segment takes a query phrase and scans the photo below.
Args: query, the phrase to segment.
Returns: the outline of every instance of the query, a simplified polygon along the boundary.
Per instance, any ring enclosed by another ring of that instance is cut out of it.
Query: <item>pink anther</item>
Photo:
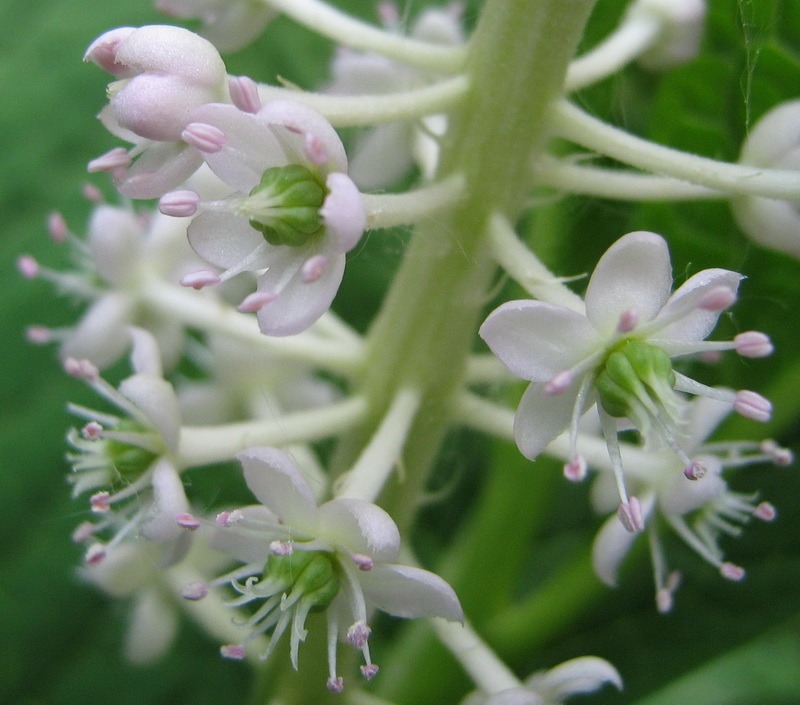
[[[243,646],[239,645],[224,645],[220,647],[220,653],[223,658],[234,660],[243,660],[245,657],[245,650]]]
[[[771,355],[774,351],[774,347],[769,337],[764,333],[757,331],[749,331],[738,334],[734,338],[734,343],[736,347],[736,351],[742,356],[750,358],[759,358]]]
[[[351,558],[361,571],[368,571],[372,569],[374,564],[373,560],[370,556],[363,554],[352,554]]]
[[[770,502],[760,502],[753,513],[754,517],[766,522],[773,522],[777,517],[777,510]]]
[[[36,325],[26,327],[25,335],[28,342],[39,345],[52,342],[53,338],[53,332],[51,329],[44,326]]]
[[[174,217],[189,217],[194,215],[197,211],[200,201],[199,195],[193,190],[184,189],[173,191],[163,195],[159,200],[158,206],[159,210],[162,214]]]
[[[707,472],[707,468],[701,463],[697,461],[693,461],[683,471],[686,478],[693,481],[698,480],[705,476]]]
[[[618,514],[621,522],[627,531],[631,533],[636,533],[642,531],[645,525],[640,502],[637,497],[631,496],[627,503],[620,503],[618,510]]]
[[[35,279],[39,274],[40,269],[37,260],[33,257],[29,255],[22,255],[17,258],[17,269],[23,276],[29,279]]]
[[[261,109],[262,105],[258,91],[257,83],[247,76],[229,78],[229,91],[233,104],[238,108],[244,112],[255,114]]]
[[[560,372],[550,379],[545,385],[544,390],[546,395],[559,395],[566,391],[573,382],[573,373],[569,370],[565,370]]]
[[[339,693],[343,692],[344,688],[344,679],[340,676],[335,677],[330,677],[327,679],[326,686],[329,691]]]
[[[259,311],[277,298],[277,294],[266,291],[257,291],[250,294],[237,306],[237,310],[244,313],[251,313]]]
[[[186,275],[179,281],[182,286],[189,287],[199,290],[209,286],[219,284],[221,280],[218,274],[212,270],[205,269],[193,272]]]
[[[191,601],[197,601],[202,599],[207,596],[209,589],[207,584],[201,581],[197,581],[186,584],[181,591],[181,596],[185,599]]]
[[[175,515],[175,520],[178,525],[190,531],[196,531],[201,525],[201,520],[189,513],[180,513]]]
[[[202,152],[209,153],[216,153],[220,151],[227,141],[225,134],[218,128],[212,125],[204,123],[189,123],[181,133],[181,139],[188,144]]]
[[[736,293],[729,288],[724,286],[718,286],[712,288],[702,296],[699,302],[698,307],[703,310],[710,311],[721,311],[730,307],[736,300]]]
[[[572,457],[572,459],[564,465],[563,469],[564,477],[571,482],[581,482],[586,478],[588,469],[587,464],[582,455],[577,454]]]
[[[113,172],[119,169],[125,169],[131,164],[131,156],[126,148],[118,147],[90,161],[87,166],[87,170],[91,173],[102,172]]]
[[[621,314],[617,325],[617,331],[621,333],[627,333],[633,330],[638,324],[640,319],[639,310],[635,309],[628,309]]]
[[[736,393],[734,404],[736,412],[747,418],[762,422],[766,422],[770,420],[772,412],[772,403],[764,397],[757,393],[749,390],[741,390]]]
[[[745,570],[739,566],[729,562],[725,562],[720,567],[720,574],[724,577],[729,580],[738,582],[744,579],[746,574]]]
[[[329,263],[329,259],[326,255],[317,254],[307,259],[303,264],[301,270],[301,278],[304,283],[312,283],[318,281],[322,276]]]

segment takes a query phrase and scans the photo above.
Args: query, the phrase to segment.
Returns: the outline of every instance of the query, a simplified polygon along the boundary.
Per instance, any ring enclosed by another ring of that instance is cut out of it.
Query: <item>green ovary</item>
[[[296,551],[284,556],[272,555],[267,560],[264,578],[281,583],[285,593],[301,594],[305,600],[310,600],[313,604],[310,611],[321,611],[327,608],[339,592],[340,584],[334,566],[333,560],[327,553],[316,551]]]

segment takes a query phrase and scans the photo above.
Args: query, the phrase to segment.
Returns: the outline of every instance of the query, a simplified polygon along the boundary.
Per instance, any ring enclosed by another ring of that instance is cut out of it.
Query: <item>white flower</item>
[[[118,188],[124,195],[142,199],[157,197],[186,180],[202,163],[201,154],[184,141],[183,134],[190,109],[204,104],[224,100],[227,95],[227,72],[219,53],[210,42],[185,29],[163,25],[152,25],[139,28],[123,27],[106,32],[94,41],[87,50],[84,60],[91,61],[118,78],[109,88],[109,104],[100,114],[101,121],[112,134],[134,144],[130,151],[120,147],[90,162],[88,171],[110,171],[117,176]]]
[[[673,593],[678,586],[679,575],[668,571],[659,531],[665,525],[670,526],[690,547],[728,579],[741,580],[745,574],[741,568],[725,560],[718,541],[722,535],[739,536],[742,526],[754,518],[772,522],[776,515],[774,507],[767,502],[757,502],[757,494],[743,494],[730,490],[723,476],[723,470],[763,462],[786,465],[792,462],[792,453],[770,441],[756,442],[706,443],[707,439],[731,410],[730,405],[719,400],[700,397],[686,405],[685,434],[681,445],[701,473],[694,480],[686,477],[672,452],[665,450],[650,450],[636,459],[636,471],[627,475],[632,487],[641,493],[643,519],[647,523],[656,587],[656,602],[660,612],[671,610]],[[593,548],[594,571],[602,581],[612,587],[616,584],[618,571],[635,538],[612,516],[606,522],[596,537]],[[600,475],[593,486],[593,502],[599,511],[610,511],[614,506],[612,481],[610,475]]]
[[[671,357],[713,350],[735,349],[744,356],[760,357],[773,351],[768,338],[759,332],[740,333],[732,342],[704,342],[715,326],[720,313],[734,302],[741,274],[721,269],[704,270],[693,276],[671,295],[672,277],[668,246],[662,237],[648,232],[633,232],[619,239],[599,260],[585,294],[586,315],[557,305],[529,300],[507,302],[491,313],[479,331],[493,352],[515,374],[531,382],[520,403],[515,420],[514,434],[521,452],[531,460],[568,426],[571,434],[572,459],[564,471],[577,480],[586,466],[574,450],[578,423],[584,412],[597,402],[603,431],[615,467],[621,503],[619,516],[631,531],[642,528],[637,503],[628,503],[616,436],[619,421],[627,419],[647,438],[657,437],[669,445],[689,468],[691,464],[676,439],[682,420],[682,401],[675,390],[723,399],[744,415],[761,421],[768,419],[772,408],[767,400],[751,391],[734,392],[711,389],[672,370]]]
[[[603,659],[597,657],[587,656],[569,660],[549,670],[535,673],[525,681],[524,686],[504,690],[487,696],[479,693],[470,694],[461,705],[558,705],[572,695],[590,693],[600,689],[604,684],[610,684],[621,690],[622,682],[620,675],[612,665]]]
[[[89,544],[85,559],[88,564],[97,564],[123,541],[140,536],[163,545],[163,559],[166,565],[179,561],[189,547],[188,525],[180,519],[189,518],[189,506],[179,474],[172,459],[178,450],[181,422],[177,399],[171,385],[162,378],[159,352],[152,336],[142,329],[131,329],[133,348],[131,358],[134,374],[123,381],[117,390],[106,382],[90,362],[69,358],[63,363],[67,372],[87,382],[93,389],[123,412],[123,417],[70,404],[70,410],[89,421],[80,431],[72,429],[68,435],[68,441],[74,450],[68,457],[73,466],[73,496],[96,489],[90,500],[91,510],[101,518],[97,523],[85,522],[72,535],[76,541]],[[113,534],[109,542],[98,541],[98,536]]]
[[[318,506],[310,487],[288,455],[278,449],[255,447],[238,454],[248,487],[263,505],[223,513],[216,521],[221,527],[212,544],[247,564],[215,583],[230,582],[241,597],[231,603],[236,606],[258,601],[264,602],[245,626],[251,630],[240,645],[223,646],[223,656],[242,659],[247,642],[273,628],[269,647],[261,657],[266,660],[285,630],[289,629],[291,661],[297,669],[299,644],[305,637],[304,623],[309,611],[327,611],[329,650],[329,689],[340,691],[344,684],[336,669],[336,640],[342,633],[348,643],[362,651],[365,663],[360,669],[366,678],[372,678],[378,670],[371,660],[368,644],[370,613],[374,607],[402,618],[441,617],[453,621],[463,621],[462,609],[452,588],[435,574],[422,569],[393,563],[400,550],[400,535],[392,518],[378,506],[357,499],[337,498]]]
[[[200,34],[212,43],[221,52],[231,52],[242,48],[258,37],[270,20],[278,13],[259,0],[156,0],[156,8],[170,16],[184,18],[198,18],[202,23]]]
[[[800,99],[782,103],[768,111],[751,129],[742,149],[740,163],[760,167],[793,170],[800,170]],[[742,196],[731,200],[732,210],[737,222],[746,235],[762,245],[800,257],[800,206],[795,202],[774,200],[760,197]]]
[[[198,287],[223,281],[244,271],[260,271],[258,291],[241,302],[241,311],[257,311],[260,328],[265,334],[279,336],[296,334],[306,329],[329,308],[342,279],[347,252],[356,246],[366,226],[366,212],[358,190],[346,174],[347,160],[341,141],[332,126],[316,111],[292,100],[274,100],[253,114],[228,105],[207,105],[192,112],[189,130],[214,138],[203,153],[205,160],[218,177],[236,190],[229,198],[203,204],[193,192],[168,193],[161,201],[162,211],[188,213],[199,207],[201,211],[188,227],[189,243],[202,258],[226,271],[220,275],[210,272],[201,273],[201,278],[187,278],[184,283]]]

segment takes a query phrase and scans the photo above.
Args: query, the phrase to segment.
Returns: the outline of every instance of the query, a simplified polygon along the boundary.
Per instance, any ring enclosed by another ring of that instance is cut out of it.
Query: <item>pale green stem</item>
[[[375,52],[404,63],[422,68],[451,72],[460,71],[466,58],[466,47],[441,46],[409,38],[380,29],[348,15],[320,0],[260,0],[315,32],[352,49]]]
[[[589,115],[563,99],[555,105],[551,113],[553,129],[562,137],[637,168],[730,193],[758,196],[782,200],[800,201],[800,172],[788,170],[769,169],[752,166],[722,162],[658,145],[605,123]]]
[[[255,316],[240,313],[220,299],[201,292],[190,291],[186,288],[154,280],[141,287],[139,297],[147,307],[171,319],[208,333],[214,333],[237,340],[276,358],[304,362],[346,375],[353,375],[363,363],[363,348],[357,340],[332,340],[315,334],[311,331],[288,337],[269,337],[260,332]]]
[[[491,252],[498,264],[530,294],[539,300],[558,305],[580,313],[586,312],[582,298],[565,286],[561,280],[548,270],[533,252],[520,241],[512,226],[506,218],[495,213],[490,219],[488,226]]]
[[[299,443],[310,443],[337,435],[350,429],[364,419],[367,408],[364,398],[352,397],[320,409],[290,413],[273,420],[252,421],[211,426],[184,426],[181,430],[180,444],[176,462],[179,467],[192,467],[230,460],[243,449],[257,445],[282,446]]]
[[[414,190],[398,194],[362,194],[368,216],[368,228],[375,229],[414,224],[429,219],[442,210],[455,205],[465,198],[463,178],[459,175],[454,175],[448,178]]]
[[[388,94],[362,95],[347,96],[315,93],[263,84],[259,84],[259,95],[262,102],[278,99],[290,99],[304,104],[322,113],[334,127],[359,127],[391,122],[417,120],[428,115],[451,111],[462,101],[469,88],[467,77],[459,75],[427,86]]]
[[[468,623],[460,624],[436,618],[431,621],[441,641],[457,659],[467,673],[479,688],[489,694],[512,688],[522,687],[522,683],[497,655],[481,639]]]
[[[640,13],[633,16],[626,16],[620,26],[610,35],[592,50],[572,61],[567,72],[566,91],[575,91],[593,84],[614,74],[633,61],[650,47],[658,37],[662,26],[657,17]]]
[[[493,403],[470,392],[462,392],[456,399],[454,412],[457,420],[465,425],[493,436],[514,441],[514,411]],[[620,443],[620,448],[625,476],[646,480],[652,480],[669,467],[676,465],[668,451],[661,453],[649,452],[627,443]],[[603,438],[592,434],[578,433],[577,449],[591,468],[597,471],[613,473],[614,469],[609,457],[607,446]],[[566,462],[572,459],[568,431],[560,435],[544,448],[541,453]]]
[[[466,384],[483,383],[512,382],[517,379],[493,354],[476,354],[468,357],[465,373],[465,380]]]
[[[337,497],[344,497],[360,499],[369,502],[375,502],[393,471],[400,461],[404,443],[420,404],[421,396],[419,390],[406,388],[399,391],[374,435],[357,460],[350,471],[341,477],[341,481],[335,493]]]
[[[639,173],[624,170],[585,166],[568,161],[545,158],[534,166],[536,185],[551,187],[569,192],[601,198],[631,201],[664,201],[723,199],[730,197],[726,193],[672,178]]]

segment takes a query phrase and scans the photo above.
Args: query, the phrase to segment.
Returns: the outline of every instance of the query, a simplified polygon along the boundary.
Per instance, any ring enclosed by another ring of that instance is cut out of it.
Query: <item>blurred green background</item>
[[[49,705],[107,701],[115,704],[220,703],[247,699],[248,676],[243,666],[219,659],[215,646],[187,623],[169,659],[149,667],[131,667],[119,656],[127,606],[107,600],[74,575],[82,553],[68,538],[83,516],[85,503],[69,500],[63,437],[71,422],[64,409],[67,400],[94,402],[81,386],[61,373],[53,349],[25,344],[24,327],[32,322],[58,326],[74,321],[79,309],[68,299],[56,297],[45,283],[24,281],[15,270],[15,258],[24,251],[53,266],[64,265],[64,254],[49,241],[44,223],[49,212],[60,211],[80,234],[90,206],[80,195],[87,161],[118,144],[93,117],[103,104],[107,76],[80,61],[87,44],[109,27],[163,22],[146,0],[4,0],[0,6],[0,249],[3,335],[0,476],[0,704]],[[730,585],[674,541],[669,554],[687,575],[672,615],[656,616],[646,556],[632,560],[618,591],[603,589],[582,565],[585,605],[559,622],[545,598],[550,574],[584,553],[600,521],[589,512],[585,489],[563,485],[552,468],[533,468],[506,445],[456,437],[446,450],[448,464],[473,470],[469,456],[480,445],[479,456],[553,501],[530,504],[525,542],[531,553],[519,591],[522,610],[510,605],[483,605],[481,627],[521,675],[585,653],[607,657],[619,668],[627,684],[623,695],[607,692],[584,701],[649,705],[790,705],[800,702],[800,490],[796,468],[756,468],[742,472],[734,484],[742,491],[758,490],[780,510],[776,525],[753,525],[742,540],[725,544],[731,558],[749,569],[746,582]],[[677,279],[711,265],[745,272],[741,301],[720,327],[720,338],[751,327],[768,331],[779,350],[769,361],[732,360],[703,374],[706,381],[761,390],[776,402],[776,417],[767,429],[736,419],[723,430],[730,438],[775,436],[796,448],[800,407],[800,263],[753,246],[738,232],[724,204],[627,206],[612,202],[566,198],[547,205],[523,223],[554,268],[567,275],[590,271],[599,253],[622,233],[638,228],[658,231],[670,240]],[[795,0],[710,0],[712,12],[702,58],[661,78],[635,69],[577,97],[587,109],[661,142],[716,157],[735,159],[748,125],[774,103],[800,95],[800,3]],[[331,47],[280,18],[258,44],[230,57],[228,71],[270,81],[279,75],[308,88],[324,80]],[[373,236],[353,254],[337,308],[361,327],[377,305],[402,251],[403,233]],[[424,513],[415,542],[428,565],[435,567],[448,546],[441,537],[474,526],[473,498],[489,481],[476,473],[466,478],[458,511],[438,506]],[[398,697],[403,703],[457,702],[467,684],[446,656],[433,649],[424,668],[410,660],[407,667],[454,677],[445,690]],[[618,0],[600,0],[587,42],[593,43],[613,26],[623,6]],[[335,4],[371,19],[373,2],[340,0]],[[517,625],[517,633],[491,622],[495,610]],[[96,175],[91,181],[111,197],[110,188]],[[409,2],[412,15],[427,3]],[[418,627],[417,644],[430,644]],[[468,21],[480,3],[468,3]],[[483,578],[461,576],[465,585]]]

